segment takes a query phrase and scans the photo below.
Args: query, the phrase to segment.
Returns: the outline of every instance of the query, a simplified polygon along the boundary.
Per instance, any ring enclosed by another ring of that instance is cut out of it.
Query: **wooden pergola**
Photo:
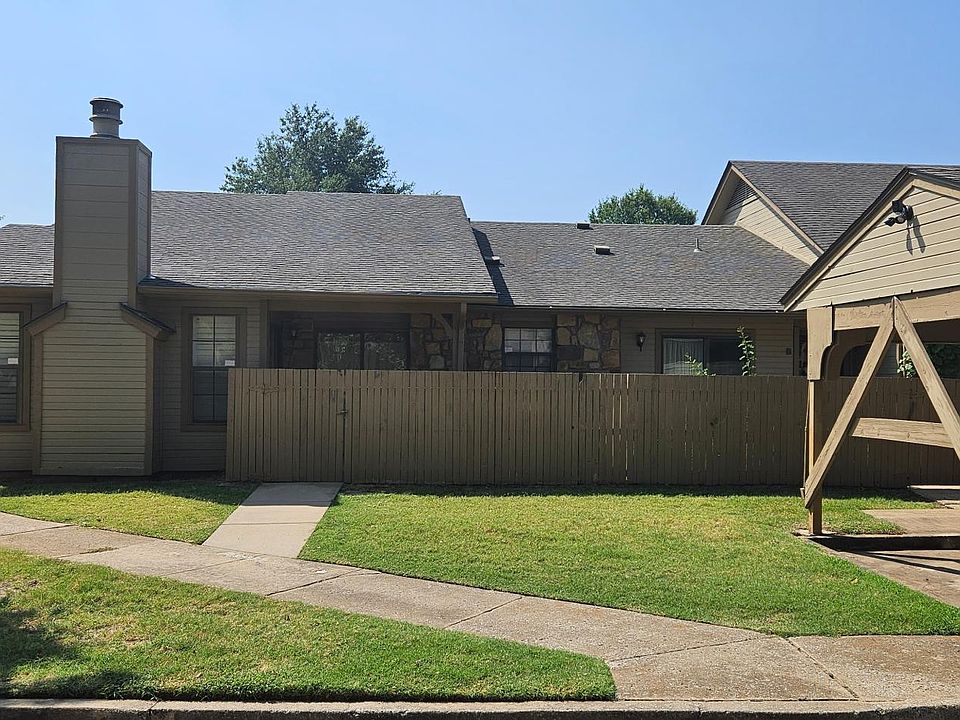
[[[960,182],[934,168],[906,168],[855,224],[817,261],[783,300],[788,310],[805,310],[807,315],[808,371],[808,405],[804,501],[809,513],[809,529],[812,534],[822,534],[822,498],[824,481],[845,439],[849,436],[951,448],[960,456],[960,416],[923,343],[960,341]],[[887,352],[897,339],[908,354],[940,422],[859,417],[860,406]],[[842,360],[850,349],[870,342],[861,370],[831,427],[825,419],[823,381],[839,377]]]

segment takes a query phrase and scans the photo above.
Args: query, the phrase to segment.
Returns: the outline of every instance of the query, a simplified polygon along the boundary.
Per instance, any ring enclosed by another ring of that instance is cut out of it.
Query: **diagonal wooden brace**
[[[956,453],[960,458],[960,416],[941,379],[902,303],[897,297],[893,302],[895,327],[904,347],[908,352],[919,377],[942,424],[942,428]]]
[[[811,508],[814,502],[818,497],[825,477],[835,459],[837,451],[848,432],[870,383],[875,376],[885,354],[894,329],[893,305],[891,305],[880,325],[867,354],[863,366],[826,439],[822,449],[813,464],[804,486],[804,501],[807,508]]]

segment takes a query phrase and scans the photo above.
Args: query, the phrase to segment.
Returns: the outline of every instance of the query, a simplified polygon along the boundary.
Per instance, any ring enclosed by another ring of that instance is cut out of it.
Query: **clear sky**
[[[339,116],[358,114],[371,127],[400,178],[416,182],[416,191],[459,194],[474,220],[582,220],[598,199],[643,183],[657,192],[674,193],[702,214],[727,159],[764,159],[960,163],[960,55],[957,38],[960,3],[921,1],[660,1],[440,2],[145,2],[0,0],[0,99],[0,212],[6,222],[53,222],[54,136],[89,134],[89,99],[101,94],[125,103],[122,135],[141,139],[153,150],[155,189],[217,190],[228,162],[253,150],[256,137],[271,131],[290,102],[316,102]]]

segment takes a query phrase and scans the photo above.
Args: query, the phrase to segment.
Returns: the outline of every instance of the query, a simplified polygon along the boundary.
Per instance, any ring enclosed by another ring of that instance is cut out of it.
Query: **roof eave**
[[[728,160],[705,212],[700,225],[717,224],[712,217],[716,208],[719,203],[720,197],[729,179],[731,169],[734,163]]]
[[[616,305],[575,305],[542,303],[536,304],[500,304],[500,308],[509,309],[572,312],[619,312],[632,313],[636,312],[655,313],[666,313],[670,312],[679,313],[707,314],[714,313],[737,315],[768,315],[785,314],[785,309],[705,308],[676,307],[652,305],[638,305],[634,306]]]
[[[896,175],[882,192],[868,207],[804,273],[780,300],[788,311],[792,310],[803,298],[813,281],[841,255],[845,252],[851,240],[861,232],[865,223],[896,195],[908,179],[922,179],[935,184],[960,190],[960,183],[952,181],[906,166]]]
[[[258,288],[220,288],[189,285],[165,285],[141,282],[138,287],[139,291],[149,295],[176,295],[225,293],[258,296],[301,296],[334,300],[355,300],[372,299],[386,301],[393,299],[417,299],[443,301],[497,302],[498,296],[494,290],[481,292],[453,292],[449,293],[435,292],[393,292],[389,293],[341,292]]]

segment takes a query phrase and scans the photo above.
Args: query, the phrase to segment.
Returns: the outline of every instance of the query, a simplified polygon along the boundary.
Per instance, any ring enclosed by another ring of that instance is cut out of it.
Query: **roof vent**
[[[91,100],[92,112],[90,119],[93,124],[93,132],[90,137],[104,137],[119,138],[119,127],[122,123],[119,112],[124,105],[115,99],[98,97]]]
[[[502,261],[500,255],[493,255],[489,256],[484,256],[484,261],[489,264],[498,265],[502,265]]]
[[[601,255],[611,255],[612,253],[611,247],[608,245],[595,245],[594,248],[596,254]]]
[[[579,230],[588,230],[592,229],[590,223],[588,222],[577,222],[575,227]]]
[[[696,238],[694,253],[698,253],[703,252],[701,246],[699,237]]]

